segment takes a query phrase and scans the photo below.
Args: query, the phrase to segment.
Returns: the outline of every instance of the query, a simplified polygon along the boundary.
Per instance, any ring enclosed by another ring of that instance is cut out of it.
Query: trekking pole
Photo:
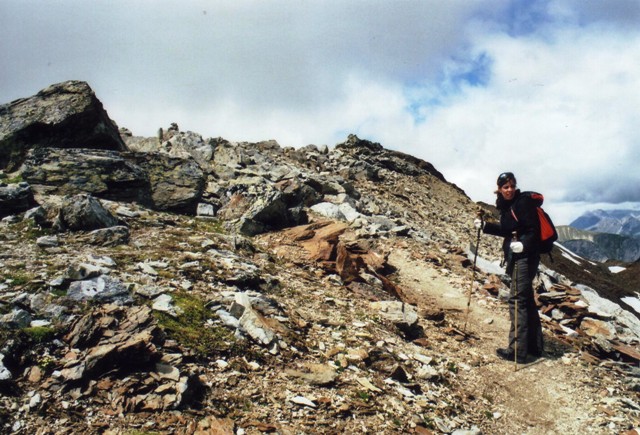
[[[515,299],[514,325],[515,333],[514,335],[515,339],[514,354],[514,358],[515,366],[514,371],[518,371],[518,316],[518,296],[517,285],[518,269],[518,265],[517,261],[514,261],[514,266],[513,283]],[[513,235],[513,241],[517,241],[517,234],[514,230]]]
[[[477,234],[476,245],[473,264],[471,285],[470,286],[467,304],[464,324],[463,329],[463,335],[465,335],[467,326],[470,308],[471,298],[474,283],[475,279],[476,265],[479,248],[481,233],[484,221],[484,220],[481,208],[479,211],[482,224],[478,229]]]

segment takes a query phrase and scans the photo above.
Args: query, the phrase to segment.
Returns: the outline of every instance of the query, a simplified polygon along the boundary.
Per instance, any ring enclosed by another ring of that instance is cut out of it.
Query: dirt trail
[[[467,395],[474,397],[474,403],[487,409],[482,412],[493,417],[482,427],[483,433],[526,434],[548,434],[619,433],[608,426],[602,415],[602,407],[598,408],[604,388],[597,385],[592,378],[595,369],[584,365],[576,353],[554,351],[550,354],[526,366],[519,366],[517,371],[514,363],[506,362],[495,357],[495,348],[506,346],[509,324],[506,303],[473,294],[467,329],[474,338],[465,340],[448,347],[445,351],[460,359],[462,365],[468,368],[459,372],[459,380]],[[439,307],[445,310],[448,322],[463,327],[472,273],[466,278],[451,274],[445,276],[443,271],[423,261],[413,259],[407,251],[394,249],[389,258],[390,264],[397,268],[399,281],[421,307]],[[553,346],[545,333],[547,351]]]

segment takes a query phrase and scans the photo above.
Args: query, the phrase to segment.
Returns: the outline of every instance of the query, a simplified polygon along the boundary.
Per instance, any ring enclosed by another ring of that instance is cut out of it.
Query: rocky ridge
[[[14,433],[319,433],[631,433],[640,423],[638,352],[639,320],[622,300],[637,295],[615,276],[559,247],[536,281],[537,300],[543,315],[547,348],[545,358],[520,368],[496,360],[492,351],[506,339],[506,279],[500,274],[498,241],[483,237],[476,272],[468,243],[476,241],[472,221],[478,206],[428,163],[352,135],[332,148],[312,145],[298,149],[280,147],[275,141],[232,143],[221,138],[207,139],[173,125],[153,138],[137,138],[125,129],[119,129],[125,149],[34,143],[9,144],[28,120],[17,123],[12,111],[14,131],[4,134],[0,147],[25,150],[8,166],[0,193],[2,217],[0,303],[0,427]],[[37,96],[19,102],[35,105],[27,114],[46,112],[56,94],[47,91],[44,109]]]
[[[609,261],[619,261],[630,263],[640,259],[640,237],[593,231],[580,230],[570,226],[559,226],[557,229],[560,243],[586,258],[602,263]]]
[[[570,223],[569,225],[580,230],[623,235],[630,236],[640,236],[640,212],[636,210],[593,210],[585,213]]]

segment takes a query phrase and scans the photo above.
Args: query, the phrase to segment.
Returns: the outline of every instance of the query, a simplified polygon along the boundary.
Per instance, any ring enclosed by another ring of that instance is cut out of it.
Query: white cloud
[[[419,138],[420,147],[409,151],[432,162],[449,179],[461,186],[472,198],[491,201],[496,175],[505,170],[515,171],[522,188],[543,191],[549,202],[582,201],[601,202],[640,201],[639,177],[637,171],[640,155],[640,135],[635,127],[640,119],[636,109],[640,104],[640,63],[640,37],[637,33],[620,38],[618,34],[580,28],[556,29],[543,39],[533,35],[515,38],[502,34],[488,34],[478,40],[471,50],[487,54],[492,60],[492,75],[487,85],[481,87],[463,86],[461,93],[443,97],[444,103],[431,107],[425,122],[404,133],[398,131],[384,137],[383,143],[404,143],[395,136]]]
[[[114,120],[137,134],[150,135],[173,122],[205,136],[252,141],[275,139],[284,146],[302,146],[310,143],[334,145],[351,133],[427,160],[476,200],[492,202],[495,179],[500,171],[514,170],[522,188],[544,192],[550,212],[557,211],[561,223],[567,223],[589,204],[640,200],[640,175],[636,175],[639,157],[640,57],[640,4],[635,0],[582,1],[578,0],[402,1],[240,1],[228,2],[159,0],[134,2],[117,0],[107,2],[7,0],[0,2],[0,22],[4,43],[0,45],[0,103],[27,96],[53,83],[75,78],[88,81]]]

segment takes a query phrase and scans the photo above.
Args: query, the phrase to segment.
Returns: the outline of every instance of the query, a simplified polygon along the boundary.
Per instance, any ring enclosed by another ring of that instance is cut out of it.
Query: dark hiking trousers
[[[509,336],[509,348],[517,352],[518,358],[523,358],[530,354],[539,356],[543,350],[543,338],[540,318],[535,302],[532,282],[537,272],[540,257],[534,256],[534,258],[525,258],[516,260],[513,268],[509,306],[511,325]],[[515,315],[516,311],[517,304],[517,320]]]

